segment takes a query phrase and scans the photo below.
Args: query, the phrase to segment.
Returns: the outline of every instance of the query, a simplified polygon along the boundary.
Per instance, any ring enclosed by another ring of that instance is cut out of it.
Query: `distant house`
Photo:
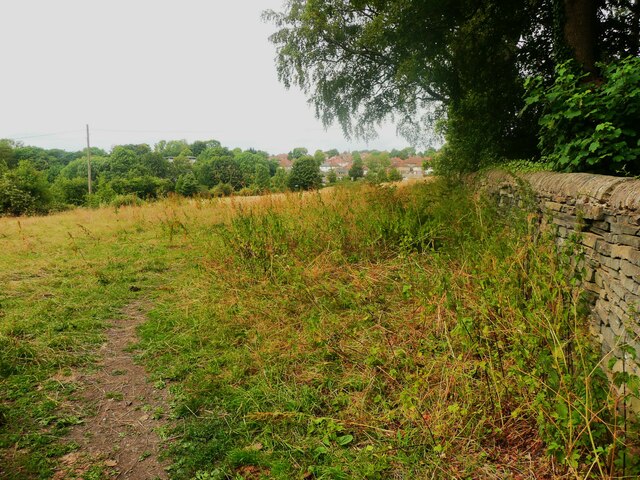
[[[196,162],[197,158],[198,157],[192,156],[187,156],[186,159],[189,160],[190,163],[193,164]],[[170,163],[174,163],[173,162],[176,157],[170,156],[172,157],[166,157],[166,160],[170,162]]]
[[[342,178],[347,177],[352,164],[352,155],[348,153],[344,153],[336,156],[331,157],[325,160],[320,166],[320,170],[325,179],[329,173],[333,170],[338,178]]]
[[[286,171],[290,171],[292,168],[293,162],[288,158],[288,154],[280,154],[269,158],[276,161],[277,161],[279,166],[285,170]]]
[[[333,169],[332,165],[327,162],[325,162],[320,165],[320,172],[324,174],[328,173]]]
[[[338,167],[334,169],[334,170],[339,178],[347,177],[349,174],[349,168],[351,167]]]
[[[420,178],[424,175],[423,168],[423,157],[414,156],[408,158],[405,160],[395,157],[391,159],[391,167],[397,169],[404,179]]]
[[[330,158],[325,161],[325,164],[329,165],[332,169],[342,168],[346,167],[347,169],[351,167],[352,161],[352,155],[348,153],[344,153]]]

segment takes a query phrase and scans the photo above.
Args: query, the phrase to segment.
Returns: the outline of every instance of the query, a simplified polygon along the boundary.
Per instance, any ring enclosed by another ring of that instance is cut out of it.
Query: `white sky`
[[[369,143],[346,141],[337,125],[325,131],[300,91],[285,89],[277,80],[274,62],[275,48],[267,39],[276,27],[262,22],[259,15],[266,9],[281,10],[282,0],[0,0],[0,60],[3,64],[0,79],[0,138],[18,138],[26,144],[49,148],[80,149],[85,146],[84,128],[87,122],[92,129],[92,144],[106,149],[120,143],[154,143],[161,139],[218,139],[224,146],[262,149],[274,154],[288,151],[295,147],[348,150],[364,148],[390,149],[406,147],[406,141],[397,137],[393,126],[383,127],[379,138]]]

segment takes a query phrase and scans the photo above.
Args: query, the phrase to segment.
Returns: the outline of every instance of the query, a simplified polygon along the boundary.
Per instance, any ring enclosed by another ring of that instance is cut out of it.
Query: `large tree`
[[[288,180],[288,185],[291,190],[307,190],[319,188],[322,184],[322,177],[320,173],[319,166],[314,157],[307,155],[299,158],[294,161]]]
[[[541,74],[551,78],[556,62],[572,56],[591,72],[595,61],[607,55],[620,55],[637,48],[637,16],[633,27],[618,24],[618,31],[603,27],[637,10],[637,2],[618,0],[533,0],[522,2],[500,0],[288,0],[283,12],[266,12],[264,17],[276,24],[277,30],[270,38],[277,48],[277,67],[280,80],[287,86],[296,85],[305,91],[318,116],[325,124],[340,123],[347,136],[369,137],[382,120],[393,118],[406,136],[413,137],[438,118],[446,119],[444,130],[450,148],[460,160],[462,169],[475,169],[486,159],[498,157],[528,157],[535,153],[536,111],[529,110],[522,114],[525,76]]]

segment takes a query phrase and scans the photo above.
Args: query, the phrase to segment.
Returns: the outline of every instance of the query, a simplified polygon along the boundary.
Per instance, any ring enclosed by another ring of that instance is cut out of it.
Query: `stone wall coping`
[[[640,180],[631,178],[581,173],[538,172],[519,174],[514,174],[501,170],[491,170],[482,175],[488,185],[517,186],[519,179],[526,181],[537,194],[550,198],[569,198],[580,203],[594,203],[608,206],[613,210],[640,212]]]
[[[522,175],[523,178],[529,181],[534,191],[551,196],[559,196],[569,197],[579,200],[601,203],[609,203],[612,194],[621,184],[630,183],[631,179],[620,177],[583,173],[536,172]],[[636,188],[636,195],[640,197],[640,183]]]
[[[640,180],[629,180],[615,186],[607,203],[613,208],[636,211],[640,211]]]

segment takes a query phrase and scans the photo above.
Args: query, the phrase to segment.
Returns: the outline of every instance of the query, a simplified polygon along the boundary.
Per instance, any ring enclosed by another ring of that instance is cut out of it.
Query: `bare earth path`
[[[168,478],[164,467],[168,466],[157,458],[163,446],[157,430],[167,424],[167,391],[155,389],[142,366],[136,364],[129,347],[137,341],[136,329],[145,319],[145,308],[143,302],[134,302],[124,308],[122,317],[113,321],[112,325],[106,332],[107,340],[99,351],[101,358],[95,371],[77,374],[75,380],[82,389],[80,395],[85,408],[89,408],[92,414],[85,418],[83,423],[73,428],[67,440],[77,442],[80,448],[62,458],[62,467],[54,474],[54,479],[81,478],[91,466],[102,465],[105,477],[131,480],[164,479]]]

